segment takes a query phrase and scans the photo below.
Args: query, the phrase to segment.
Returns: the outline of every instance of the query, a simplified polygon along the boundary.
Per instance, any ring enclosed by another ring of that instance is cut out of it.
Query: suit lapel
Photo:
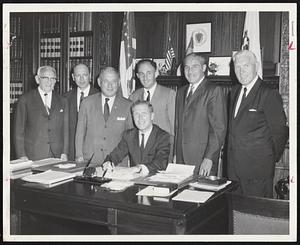
[[[136,151],[137,155],[137,157],[138,163],[136,164],[140,164],[142,162],[142,158],[140,149],[139,140],[139,132],[136,128],[133,139],[133,147],[137,147],[135,148],[139,150]]]
[[[238,101],[239,95],[242,87],[240,84],[239,86],[235,88],[232,92],[233,92],[232,97],[231,105],[230,118],[234,119],[234,113],[236,109],[237,99]]]
[[[44,114],[47,116],[48,116],[48,114],[45,107],[44,103],[38,90],[37,88],[34,93],[35,99],[37,101],[37,105],[38,107],[43,113]]]
[[[118,96],[116,95],[113,105],[111,109],[110,114],[108,120],[109,121],[113,120],[113,117],[114,119],[117,115],[118,107],[119,103],[119,99],[120,100]]]
[[[154,91],[153,95],[151,99],[151,103],[153,101],[156,101],[160,99],[162,95],[161,94],[161,89],[159,84],[158,83]]]
[[[144,157],[146,156],[151,148],[155,142],[156,136],[156,132],[157,130],[154,124],[153,127],[148,139],[146,145],[144,149]]]
[[[58,104],[58,96],[53,90],[52,95],[51,106],[50,111],[50,115],[57,110]]]
[[[203,88],[205,87],[207,82],[207,81],[205,77],[204,79],[199,85],[195,91],[193,93],[191,98],[187,104],[186,104],[185,108],[188,108],[195,99],[195,98],[199,98],[203,92],[204,90]],[[185,93],[185,98],[184,98],[186,102],[186,98],[188,90],[187,88],[187,91]]]
[[[258,79],[252,88],[248,95],[245,99],[243,103],[241,104],[236,116],[236,118],[246,109],[244,108],[248,108],[248,106],[253,100],[256,95],[261,84],[261,80],[259,79]]]

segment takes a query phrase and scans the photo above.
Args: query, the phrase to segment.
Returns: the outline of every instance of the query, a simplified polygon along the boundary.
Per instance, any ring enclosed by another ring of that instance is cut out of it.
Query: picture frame
[[[230,74],[230,63],[232,59],[233,58],[229,56],[225,56],[223,57],[209,57],[207,71],[208,69],[208,76],[229,76]]]
[[[211,52],[211,23],[209,22],[207,23],[206,23],[186,24],[186,50],[191,49],[193,53],[194,52],[203,52],[208,53],[206,52]]]

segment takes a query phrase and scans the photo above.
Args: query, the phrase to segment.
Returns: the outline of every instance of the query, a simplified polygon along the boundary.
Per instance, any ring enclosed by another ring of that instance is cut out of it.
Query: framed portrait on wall
[[[191,48],[192,52],[211,52],[211,23],[199,23],[195,24],[187,24],[186,27],[186,50]]]

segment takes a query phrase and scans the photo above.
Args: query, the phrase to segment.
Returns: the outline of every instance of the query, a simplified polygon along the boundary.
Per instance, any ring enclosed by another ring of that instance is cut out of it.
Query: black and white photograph
[[[151,4],[50,3],[26,4],[3,3],[3,241],[195,241],[248,241],[289,242],[297,240],[297,125],[297,5],[293,3],[279,4],[270,3],[224,4],[195,3]]]

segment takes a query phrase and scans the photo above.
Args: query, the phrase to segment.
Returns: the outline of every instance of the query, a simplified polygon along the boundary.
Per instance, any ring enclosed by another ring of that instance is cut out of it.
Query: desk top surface
[[[209,200],[202,204],[193,203],[169,200],[162,201],[154,200],[153,197],[139,196],[135,194],[145,186],[136,185],[132,186],[121,192],[115,192],[109,191],[99,186],[76,182],[72,181],[52,188],[44,188],[32,183],[25,182],[19,179],[18,179],[11,182],[12,193],[16,194],[16,199],[20,192],[25,193],[27,197],[32,196],[50,198],[54,198],[66,201],[67,202],[79,202],[88,205],[97,205],[108,208],[113,208],[121,210],[150,214],[174,218],[184,217],[192,215],[201,206],[207,205],[222,196],[226,192],[230,191],[234,186],[233,182],[223,189],[215,193]]]

